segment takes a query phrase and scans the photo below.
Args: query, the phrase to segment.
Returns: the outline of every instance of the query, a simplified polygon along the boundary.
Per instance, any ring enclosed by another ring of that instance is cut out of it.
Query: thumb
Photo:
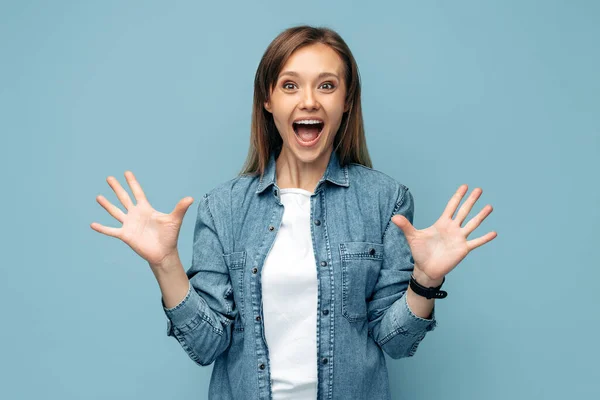
[[[195,200],[191,197],[186,197],[184,198],[178,202],[171,214],[179,220],[183,220],[185,214],[191,205],[194,201]]]
[[[394,215],[391,219],[393,223],[399,227],[407,238],[413,236],[416,230],[407,218],[400,214],[396,214],[398,215]]]

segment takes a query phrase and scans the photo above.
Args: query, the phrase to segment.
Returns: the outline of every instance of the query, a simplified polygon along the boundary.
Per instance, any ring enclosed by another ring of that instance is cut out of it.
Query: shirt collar
[[[317,188],[322,181],[326,180],[340,186],[349,187],[348,165],[340,166],[338,157],[335,151],[332,150],[328,164],[325,173],[317,185]],[[258,184],[256,192],[258,195],[275,183],[276,175],[276,165],[275,152],[271,152],[270,159],[263,175]]]

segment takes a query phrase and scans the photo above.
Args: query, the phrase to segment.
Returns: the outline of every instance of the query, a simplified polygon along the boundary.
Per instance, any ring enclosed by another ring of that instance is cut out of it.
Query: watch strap
[[[410,284],[409,282],[410,287],[415,293],[428,299],[435,298],[439,299],[444,298],[448,295],[446,291],[439,290],[442,286],[445,281],[445,276],[442,282],[438,287],[430,287],[428,288],[421,285],[415,280],[414,275],[411,274]]]

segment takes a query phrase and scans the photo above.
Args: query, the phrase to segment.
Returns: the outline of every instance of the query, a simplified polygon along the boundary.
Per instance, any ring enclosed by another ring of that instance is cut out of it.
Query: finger
[[[119,228],[106,227],[95,222],[94,222],[89,226],[96,231],[111,237],[120,238],[120,233],[121,229]]]
[[[476,187],[471,194],[463,204],[458,211],[455,220],[460,227],[462,225],[465,219],[471,210],[473,206],[482,193],[482,189]]]
[[[416,232],[416,230],[414,227],[407,218],[400,214],[396,214],[398,215],[395,215],[391,218],[392,222],[396,224],[402,231],[407,239],[414,236]]]
[[[464,196],[468,189],[468,185],[463,183],[458,189],[449,201],[442,215],[445,218],[452,219],[453,216],[460,202]]]
[[[171,214],[179,220],[183,220],[185,214],[193,202],[195,200],[191,197],[186,197],[178,202]]]
[[[116,179],[110,175],[107,179],[108,184],[109,184],[117,196],[122,205],[128,210],[134,206],[129,195]]]
[[[140,185],[131,171],[126,171],[125,174],[126,179],[131,189],[135,199],[138,204],[141,201],[145,201],[147,200],[145,195]]]
[[[488,215],[493,211],[493,207],[488,204],[462,228],[464,233],[466,237],[475,230]]]
[[[478,247],[490,241],[496,237],[497,237],[497,233],[494,231],[492,231],[481,237],[468,241],[467,244],[469,251],[469,252]]]
[[[104,197],[102,195],[98,195],[96,198],[97,202],[112,216],[120,222],[123,223],[125,216],[125,215],[122,210],[115,206],[111,203]]]

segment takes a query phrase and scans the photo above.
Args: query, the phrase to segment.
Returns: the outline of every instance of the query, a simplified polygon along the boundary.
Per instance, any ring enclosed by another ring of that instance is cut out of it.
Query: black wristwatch
[[[438,287],[431,287],[427,288],[421,285],[414,279],[414,275],[411,274],[410,284],[409,282],[410,287],[415,293],[428,299],[434,298],[439,299],[444,298],[448,295],[446,291],[439,290],[442,286],[445,281],[445,276],[442,282]]]

